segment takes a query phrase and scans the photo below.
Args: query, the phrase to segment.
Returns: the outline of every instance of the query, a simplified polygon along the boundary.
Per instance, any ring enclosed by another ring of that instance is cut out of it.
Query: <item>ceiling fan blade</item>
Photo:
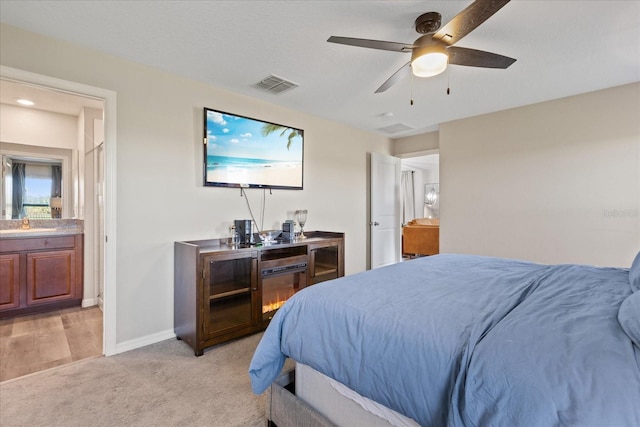
[[[410,62],[408,62],[403,66],[384,82],[374,93],[380,93],[385,91],[398,82],[410,74]]]
[[[327,41],[329,42],[354,46],[375,49],[402,52],[411,52],[413,45],[409,44],[393,42],[366,39],[332,36]]]
[[[453,46],[446,48],[449,55],[449,63],[456,65],[470,66],[488,68],[506,69],[507,68],[516,61],[516,59],[493,53],[479,50]]]
[[[464,37],[489,18],[511,0],[476,0],[452,19],[452,20],[438,30],[432,38],[440,40],[448,45],[452,45]]]

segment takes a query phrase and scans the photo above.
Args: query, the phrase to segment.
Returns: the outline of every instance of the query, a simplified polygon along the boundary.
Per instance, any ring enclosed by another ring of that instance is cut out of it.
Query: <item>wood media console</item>
[[[174,331],[178,339],[185,341],[193,348],[196,356],[202,355],[204,348],[239,337],[264,330],[279,307],[297,291],[311,285],[344,276],[344,233],[315,231],[304,233],[308,238],[287,242],[272,243],[262,246],[236,246],[228,244],[226,239],[217,239],[175,242],[174,249]]]

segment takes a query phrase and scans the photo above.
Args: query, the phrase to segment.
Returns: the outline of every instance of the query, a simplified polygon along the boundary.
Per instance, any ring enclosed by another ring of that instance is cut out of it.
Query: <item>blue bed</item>
[[[483,256],[441,255],[416,259],[315,285],[297,293],[276,313],[255,352],[249,371],[254,393],[262,393],[279,374],[287,357],[309,366],[366,397],[415,420],[422,426],[640,426],[640,253],[630,269],[593,267],[576,265],[546,265]]]

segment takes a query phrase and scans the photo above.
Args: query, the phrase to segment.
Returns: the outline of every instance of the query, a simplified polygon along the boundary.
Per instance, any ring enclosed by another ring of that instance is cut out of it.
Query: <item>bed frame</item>
[[[268,390],[266,405],[266,415],[269,426],[286,427],[294,427],[305,426],[311,427],[365,425],[369,427],[391,427],[395,426],[410,427],[417,427],[418,423],[402,415],[364,397],[303,364],[296,363],[294,370],[287,371],[274,381]]]
[[[274,381],[267,391],[267,395],[265,408],[266,412],[267,424],[270,427],[336,427],[328,419],[295,395],[295,370],[293,369],[284,373]]]

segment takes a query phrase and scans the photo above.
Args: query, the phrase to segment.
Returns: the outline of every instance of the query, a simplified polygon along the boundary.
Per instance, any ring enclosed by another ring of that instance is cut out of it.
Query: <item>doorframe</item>
[[[0,77],[27,84],[31,84],[86,97],[99,99],[103,101],[104,132],[105,178],[104,211],[105,230],[104,255],[104,283],[103,332],[103,352],[106,357],[117,353],[116,345],[117,341],[116,302],[116,249],[117,245],[116,174],[116,153],[117,146],[116,105],[117,95],[114,91],[82,84],[0,65]]]

